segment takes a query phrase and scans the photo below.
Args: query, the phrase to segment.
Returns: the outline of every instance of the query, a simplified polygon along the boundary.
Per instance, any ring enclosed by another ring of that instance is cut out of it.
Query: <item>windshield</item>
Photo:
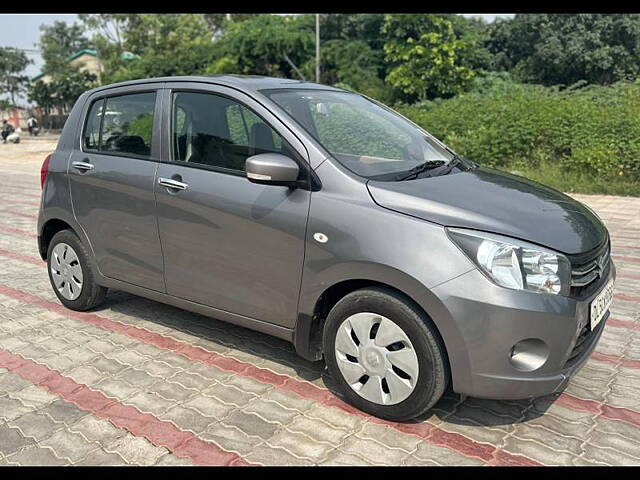
[[[406,172],[427,162],[447,163],[455,155],[424,132],[397,114],[358,94],[341,91],[280,89],[261,91],[287,112],[306,130],[321,143],[328,152],[350,170],[363,177],[384,179],[402,172]]]

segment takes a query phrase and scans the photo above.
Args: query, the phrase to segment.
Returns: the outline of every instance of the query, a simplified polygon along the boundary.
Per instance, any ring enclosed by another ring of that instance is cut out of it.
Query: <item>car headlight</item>
[[[503,287],[519,290],[527,290],[539,293],[544,293],[568,295],[570,289],[571,271],[570,263],[564,255],[538,246],[504,236],[464,229],[450,228],[448,232],[450,237],[490,280]]]

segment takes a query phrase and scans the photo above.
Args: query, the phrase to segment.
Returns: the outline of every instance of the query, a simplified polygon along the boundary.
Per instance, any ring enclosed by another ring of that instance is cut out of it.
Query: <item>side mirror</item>
[[[276,185],[294,187],[298,187],[299,166],[294,160],[284,155],[276,153],[265,153],[252,156],[246,159],[245,167],[247,179],[254,183],[269,185]]]

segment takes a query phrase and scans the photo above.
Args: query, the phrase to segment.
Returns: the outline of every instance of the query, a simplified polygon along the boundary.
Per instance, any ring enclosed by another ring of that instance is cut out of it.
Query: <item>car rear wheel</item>
[[[323,343],[325,358],[330,375],[335,379],[346,401],[364,411],[388,420],[403,421],[418,417],[433,406],[441,397],[447,385],[448,377],[448,367],[442,342],[430,319],[407,299],[389,289],[375,287],[359,290],[348,294],[333,307],[326,320]]]
[[[47,257],[48,272],[51,284],[57,297],[67,308],[78,311],[84,311],[95,307],[102,303],[107,293],[107,288],[98,285],[95,281],[90,260],[90,256],[74,232],[70,230],[62,230],[54,235],[49,245]]]

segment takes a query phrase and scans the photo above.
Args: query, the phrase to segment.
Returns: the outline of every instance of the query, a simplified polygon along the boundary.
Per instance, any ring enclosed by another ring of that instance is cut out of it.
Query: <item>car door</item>
[[[141,86],[103,91],[89,99],[85,108],[85,120],[80,142],[80,149],[75,149],[70,159],[68,170],[74,215],[91,242],[98,268],[104,276],[154,290],[164,292],[163,262],[158,233],[154,191],[154,180],[160,154],[160,123],[155,112],[161,109],[157,89]]]
[[[249,155],[268,152],[283,153],[299,161],[301,177],[308,179],[309,173],[304,145],[281,124],[275,129],[276,117],[248,96],[222,86],[193,86],[176,84],[166,91],[166,120],[167,161],[160,164],[157,175],[156,192],[159,230],[164,257],[166,293],[232,313],[291,328],[297,316],[297,306],[304,256],[305,234],[311,191],[307,188],[293,189],[281,186],[258,185],[249,181],[244,173],[244,162]]]

